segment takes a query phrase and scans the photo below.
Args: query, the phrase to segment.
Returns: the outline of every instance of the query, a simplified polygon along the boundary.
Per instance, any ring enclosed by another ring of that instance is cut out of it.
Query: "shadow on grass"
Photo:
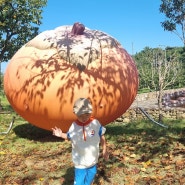
[[[24,123],[26,124],[19,125],[14,128],[13,129],[13,130],[17,136],[21,138],[25,138],[31,140],[43,142],[62,142],[61,138],[56,138],[58,137],[53,136],[51,131],[45,130],[35,126],[28,123]]]
[[[155,138],[153,139],[158,139],[162,137],[168,137],[170,134],[171,136],[184,135],[185,137],[185,124],[183,120],[181,121],[183,122],[179,121],[179,122],[177,121],[174,123],[169,122],[168,124],[168,128],[164,128],[152,123],[148,121],[138,122],[136,122],[125,124],[118,123],[107,125],[106,130],[107,128],[107,130],[106,134],[113,136],[131,135],[135,136],[139,135],[138,136],[144,135],[145,138],[146,136],[146,140],[148,136]]]
[[[62,184],[63,185],[68,185],[73,184],[74,180],[74,168],[68,168],[65,174],[65,175],[62,176],[62,177],[64,180]]]
[[[100,183],[102,179],[108,183],[110,182],[109,179],[112,173],[112,168],[119,170],[126,166],[125,166],[124,155],[129,157],[133,154],[136,154],[136,156],[140,156],[136,159],[136,162],[146,162],[153,159],[157,156],[170,153],[169,152],[173,149],[172,146],[174,142],[178,142],[185,145],[185,126],[184,122],[178,121],[174,122],[168,122],[168,128],[163,128],[159,126],[146,121],[141,122],[129,123],[130,124],[113,123],[106,126],[106,136],[108,143],[112,143],[112,145],[108,145],[108,149],[110,153],[110,160],[104,164],[104,161],[100,161],[97,176],[95,180],[96,184]],[[20,137],[38,141],[43,142],[53,141],[54,142],[61,142],[61,140],[56,137],[52,136],[52,133],[53,132],[41,129],[30,124],[24,124],[17,126],[13,129],[16,135]],[[74,176],[74,168],[70,167],[66,169],[65,175],[61,176],[61,180],[63,185],[73,184]]]
[[[103,181],[111,184],[111,180],[110,182],[108,175],[110,173],[107,173],[106,168],[105,165],[104,165],[99,164],[98,167],[96,176],[94,180],[94,184],[101,184],[101,179],[103,179]],[[74,166],[73,168],[69,168],[65,171],[67,172],[62,176],[63,182],[62,180],[62,185],[69,185],[74,183]],[[102,169],[102,165],[103,166],[105,167],[105,169]]]

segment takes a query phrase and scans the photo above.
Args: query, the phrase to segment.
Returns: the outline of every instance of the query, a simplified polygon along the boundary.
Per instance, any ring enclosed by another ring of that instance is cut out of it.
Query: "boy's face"
[[[78,120],[83,123],[84,123],[89,120],[89,119],[91,116],[91,114],[87,113],[85,114],[84,114],[77,116]]]

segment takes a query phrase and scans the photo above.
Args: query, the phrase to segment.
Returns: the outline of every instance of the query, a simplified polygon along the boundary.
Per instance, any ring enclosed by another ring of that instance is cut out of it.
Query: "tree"
[[[134,58],[136,62],[137,67],[139,71],[139,77],[140,81],[139,90],[141,90],[146,89],[150,91],[154,90],[154,86],[152,84],[153,74],[151,68],[152,70],[152,62],[148,62],[152,60],[153,56],[153,49],[148,47],[145,47],[144,50],[143,50],[135,55]]]
[[[156,51],[154,54],[153,65],[154,63],[153,70],[156,75],[154,75],[158,78],[152,80],[154,85],[155,85],[157,92],[157,96],[159,112],[159,121],[161,121],[162,117],[161,113],[162,105],[162,98],[165,88],[175,83],[176,80],[179,75],[181,74],[182,64],[178,59],[179,57],[176,51],[174,52],[168,51],[166,47],[164,51],[160,48],[156,50]]]
[[[161,24],[164,29],[165,30],[173,32],[181,39],[185,47],[185,0],[161,0],[162,2],[159,9],[161,13],[164,13],[167,19],[165,21],[161,22]]]
[[[46,4],[48,0],[0,0],[0,62],[7,62],[19,48],[38,34],[39,27],[38,27],[41,23],[42,15],[41,17],[42,9]]]
[[[140,76],[140,84],[144,81],[146,86],[151,90],[149,91],[156,91],[156,95],[158,104],[159,116],[159,121],[161,121],[162,117],[161,113],[162,107],[162,97],[165,89],[166,89],[173,86],[178,81],[177,79],[182,76],[183,72],[184,71],[182,67],[183,63],[181,59],[180,52],[175,48],[172,49],[167,47],[165,49],[159,48],[155,48],[153,49],[146,47],[140,54],[135,56],[135,58]]]
[[[185,71],[185,48],[183,47],[166,47],[165,50],[164,50],[160,48],[153,48],[145,47],[142,51],[138,53],[133,56],[137,66],[139,72],[140,82],[139,91],[143,91],[141,90],[146,89],[149,91],[155,91],[157,88],[157,83],[156,70],[154,67],[154,59],[159,51],[161,52],[159,53],[163,52],[163,56],[165,52],[166,54],[167,60],[172,60],[172,56],[176,58],[176,62],[177,60],[179,62],[175,64],[178,66],[182,66],[179,70],[175,80],[173,80],[173,83],[169,83],[166,88],[168,89],[179,88],[184,87],[185,85],[184,77]],[[170,75],[168,80],[171,80],[171,76],[173,75]],[[155,85],[154,83],[155,81]]]
[[[41,23],[42,16],[41,15],[43,10],[41,9],[47,4],[47,0],[0,0],[0,74],[1,72],[1,63],[4,62],[8,62],[10,59],[19,48],[38,34],[39,27],[38,27]],[[2,83],[1,78],[0,81],[0,91],[1,89],[1,81]],[[1,106],[1,101],[0,104]]]

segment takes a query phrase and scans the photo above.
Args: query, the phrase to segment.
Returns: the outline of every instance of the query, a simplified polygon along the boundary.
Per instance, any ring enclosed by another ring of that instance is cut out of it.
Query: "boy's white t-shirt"
[[[106,128],[101,125],[98,120],[94,119],[86,126],[81,126],[79,125],[75,122],[72,123],[67,134],[72,143],[72,157],[75,168],[79,168],[83,169],[84,168],[88,168],[93,166],[98,163],[99,151],[100,137],[105,133],[106,129]]]

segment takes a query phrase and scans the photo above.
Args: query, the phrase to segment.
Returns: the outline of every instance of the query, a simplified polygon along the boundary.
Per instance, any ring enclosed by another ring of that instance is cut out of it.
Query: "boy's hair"
[[[79,98],[79,99],[75,101],[73,108],[73,112],[78,116],[82,115],[83,114],[90,113],[88,114],[92,113],[92,105],[89,99],[83,98]]]

